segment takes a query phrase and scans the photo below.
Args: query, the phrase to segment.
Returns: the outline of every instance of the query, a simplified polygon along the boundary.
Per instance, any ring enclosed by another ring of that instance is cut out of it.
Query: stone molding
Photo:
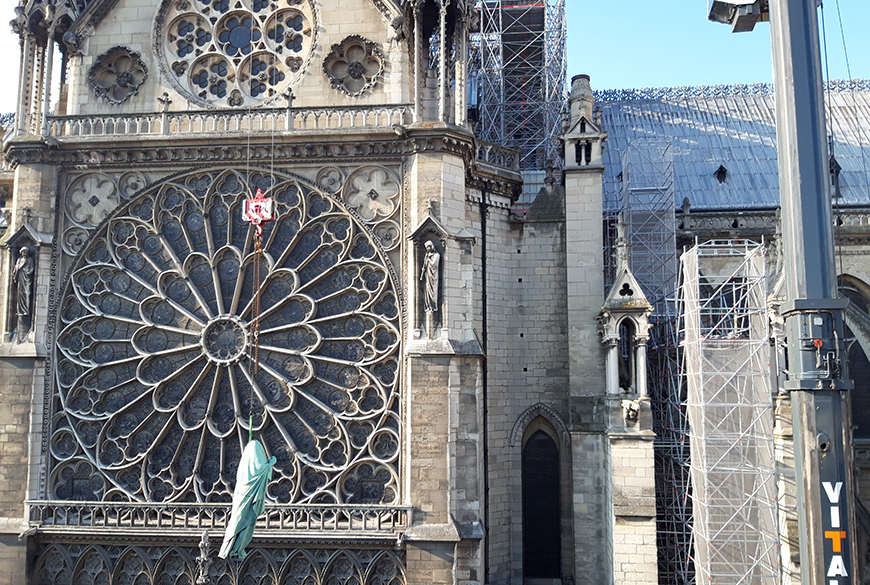
[[[216,133],[210,137],[209,146],[201,146],[200,141],[185,144],[176,137],[162,136],[138,136],[128,144],[120,143],[124,136],[107,135],[82,141],[71,138],[26,138],[12,141],[6,149],[6,157],[11,164],[48,163],[71,165],[117,165],[138,166],[144,163],[200,162],[237,161],[249,158],[253,161],[303,159],[320,159],[333,161],[337,158],[352,158],[378,156],[399,157],[424,152],[439,152],[455,154],[469,163],[475,158],[471,135],[457,132],[416,132],[412,129],[401,129],[404,135],[397,138],[395,129],[377,131],[372,128],[359,128],[354,131],[340,130],[317,132],[280,132],[281,143],[272,145],[275,137],[263,133],[251,140],[250,153],[243,140],[243,132]]]
[[[870,440],[864,439],[855,439],[854,444],[855,454],[854,458],[856,466],[865,467],[870,467]]]
[[[0,359],[36,358],[45,358],[47,354],[44,344],[31,342],[21,343],[16,343],[4,342],[0,344]]]
[[[522,436],[531,421],[538,416],[542,416],[550,422],[558,434],[563,446],[570,447],[570,434],[567,426],[561,416],[551,407],[542,403],[537,403],[529,408],[520,415],[514,425],[509,436],[509,445],[512,447],[519,447],[522,440]]]
[[[143,135],[130,137],[130,144],[119,145],[119,141],[129,136],[106,135],[83,140],[75,137],[25,137],[11,141],[4,152],[10,165],[47,163],[74,167],[85,171],[93,165],[102,169],[141,169],[143,165],[156,166],[211,164],[249,160],[257,164],[277,162],[283,164],[301,161],[335,163],[336,159],[348,162],[396,161],[404,157],[424,152],[450,153],[460,157],[466,162],[468,188],[486,188],[489,194],[515,200],[521,191],[521,176],[516,171],[478,160],[481,153],[475,147],[475,140],[463,129],[456,127],[437,129],[395,126],[388,129],[339,129],[312,132],[280,131],[281,143],[272,145],[273,137],[264,132],[252,138],[250,149],[241,141],[240,133],[215,133],[206,147],[199,141],[186,144],[176,137],[161,135]],[[497,207],[509,207],[509,202],[490,202]]]
[[[477,339],[464,341],[446,338],[447,333],[445,329],[441,329],[441,336],[436,339],[412,339],[405,344],[405,354],[410,357],[436,356],[443,355],[467,356],[476,357],[484,357],[485,355]]]
[[[386,19],[391,20],[400,14],[399,10],[395,6],[394,2],[387,0],[371,0],[372,4],[379,10]],[[390,10],[390,6],[394,6],[394,9]]]
[[[772,209],[735,211],[694,211],[690,213],[676,213],[678,237],[690,237],[695,235],[708,236],[734,233],[739,230],[741,234],[763,235],[774,236],[776,233],[777,211]],[[863,246],[870,245],[870,209],[834,210],[835,219],[840,223],[835,228],[835,239],[837,243],[853,246]],[[848,255],[853,251],[844,251],[842,253]]]

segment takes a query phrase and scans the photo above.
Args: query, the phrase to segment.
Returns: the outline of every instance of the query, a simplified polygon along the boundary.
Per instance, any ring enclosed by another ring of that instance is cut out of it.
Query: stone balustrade
[[[25,501],[29,526],[40,532],[75,529],[84,532],[97,532],[118,530],[138,532],[181,531],[224,530],[230,515],[230,503],[151,503],[56,501]],[[315,535],[393,539],[408,528],[409,509],[404,507],[369,505],[270,504],[258,519],[256,530],[261,531],[292,531]]]
[[[477,145],[477,160],[501,167],[519,171],[520,169],[520,151],[495,144],[478,140]]]
[[[413,110],[409,104],[364,107],[300,108],[277,108],[250,110],[175,111],[103,115],[50,116],[45,127],[45,135],[60,138],[86,136],[124,136],[137,137],[143,135],[183,135],[217,134],[230,132],[257,133],[390,128],[395,125],[407,125],[413,122]]]

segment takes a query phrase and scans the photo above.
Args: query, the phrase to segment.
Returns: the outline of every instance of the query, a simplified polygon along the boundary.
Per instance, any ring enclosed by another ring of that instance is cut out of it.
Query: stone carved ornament
[[[130,171],[117,175],[97,172],[84,174],[71,179],[65,194],[63,207],[69,226],[65,229],[61,238],[62,249],[69,255],[74,256],[78,254],[88,237],[91,230],[97,226],[123,202],[130,199],[135,193],[147,186],[149,181],[145,175],[137,171]]]
[[[351,35],[331,47],[329,54],[323,59],[323,70],[332,87],[346,93],[351,96],[358,96],[374,86],[384,71],[386,59],[377,43],[358,35]]]
[[[165,0],[158,14],[154,45],[162,48],[159,52],[161,66],[181,94],[201,104],[238,107],[263,104],[279,97],[301,76],[312,51],[317,31],[314,6],[312,0],[203,0],[192,2],[185,0]]]
[[[140,54],[125,47],[117,46],[98,57],[88,73],[88,82],[95,94],[100,98],[114,104],[119,104],[136,95],[147,77],[147,68],[140,58]]]
[[[647,101],[701,99],[729,97],[773,96],[773,85],[765,83],[749,84],[690,86],[659,88],[619,89],[594,91],[593,95],[596,103],[627,101]],[[864,91],[870,90],[870,79],[856,79],[854,80],[828,80],[825,88],[827,93],[841,92]]]
[[[396,551],[365,549],[271,549],[254,549],[242,563],[231,562],[212,556],[207,575],[211,585],[278,583],[282,585],[401,585],[406,582],[404,554]],[[192,546],[84,546],[80,544],[56,543],[44,549],[36,559],[33,583],[78,584],[116,583],[120,585],[191,585],[197,582],[196,549]]]
[[[266,495],[270,502],[396,504],[399,498],[400,392],[400,307],[391,267],[377,239],[336,198],[284,175],[274,184],[268,175],[201,171],[144,189],[96,229],[75,262],[62,297],[56,345],[56,383],[60,402],[49,446],[55,462],[50,481],[51,497],[61,499],[114,499],[140,501],[230,501],[238,462],[253,413],[253,434],[278,461]],[[265,226],[259,373],[250,374],[250,326],[253,291],[252,230],[241,219],[240,203],[259,187],[276,202],[277,220]]]
[[[353,208],[371,228],[380,243],[386,251],[393,251],[399,246],[401,230],[397,218],[400,202],[401,184],[393,172],[381,166],[363,166],[351,172],[344,184],[342,191],[342,197],[349,207]],[[330,174],[317,178],[323,182],[328,181],[334,176]]]

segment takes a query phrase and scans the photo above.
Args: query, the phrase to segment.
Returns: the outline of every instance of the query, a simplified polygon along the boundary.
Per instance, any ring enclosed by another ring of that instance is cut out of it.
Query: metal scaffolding
[[[686,408],[690,425],[694,550],[694,563],[698,582],[713,584],[778,583],[779,560],[772,398],[770,389],[768,316],[766,301],[763,246],[753,242],[727,240],[697,244],[681,256],[682,272],[681,297]]]
[[[676,221],[674,211],[674,175],[670,141],[637,140],[628,145],[623,155],[619,203],[604,202],[609,246],[613,245],[615,214],[620,212],[627,227],[627,237],[631,252],[630,267],[655,311],[650,317],[651,326],[647,357],[648,382],[656,439],[654,444],[656,480],[657,529],[657,546],[659,553],[659,582],[663,584],[694,584],[691,523],[692,509],[689,467],[690,453],[678,341],[677,309],[675,305],[678,268],[676,249]],[[609,260],[612,254],[605,252],[605,259]],[[612,271],[605,266],[608,277]]]
[[[677,264],[674,198],[674,179],[673,164],[670,141],[637,140],[630,143],[623,154],[623,196],[624,220],[628,229],[629,246],[631,251],[631,271],[644,288],[644,292],[655,308],[655,315],[672,314],[673,303],[669,307],[667,299],[672,299],[675,291],[676,269]]]
[[[480,15],[480,32],[472,37],[471,90],[477,89],[477,102],[472,95],[472,109],[476,103],[477,135],[483,140],[519,149],[521,153],[521,169],[525,180],[524,191],[517,205],[527,208],[544,183],[547,165],[562,169],[561,150],[562,116],[566,100],[566,37],[565,0],[478,0],[476,7]]]

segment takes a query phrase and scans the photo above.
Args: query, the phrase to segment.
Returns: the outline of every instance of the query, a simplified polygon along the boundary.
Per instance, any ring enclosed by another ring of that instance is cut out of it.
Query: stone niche
[[[38,323],[45,320],[46,315],[39,315],[39,307],[46,305],[37,296],[37,284],[40,266],[40,251],[45,246],[50,246],[52,239],[50,235],[41,233],[34,229],[28,221],[4,243],[7,253],[7,269],[5,317],[2,354],[37,357],[44,354],[44,349],[34,343]]]
[[[446,258],[448,233],[433,216],[430,208],[430,213],[411,235],[414,256],[416,292],[414,296],[415,320],[414,337],[420,339],[438,339],[443,321],[443,268]]]

